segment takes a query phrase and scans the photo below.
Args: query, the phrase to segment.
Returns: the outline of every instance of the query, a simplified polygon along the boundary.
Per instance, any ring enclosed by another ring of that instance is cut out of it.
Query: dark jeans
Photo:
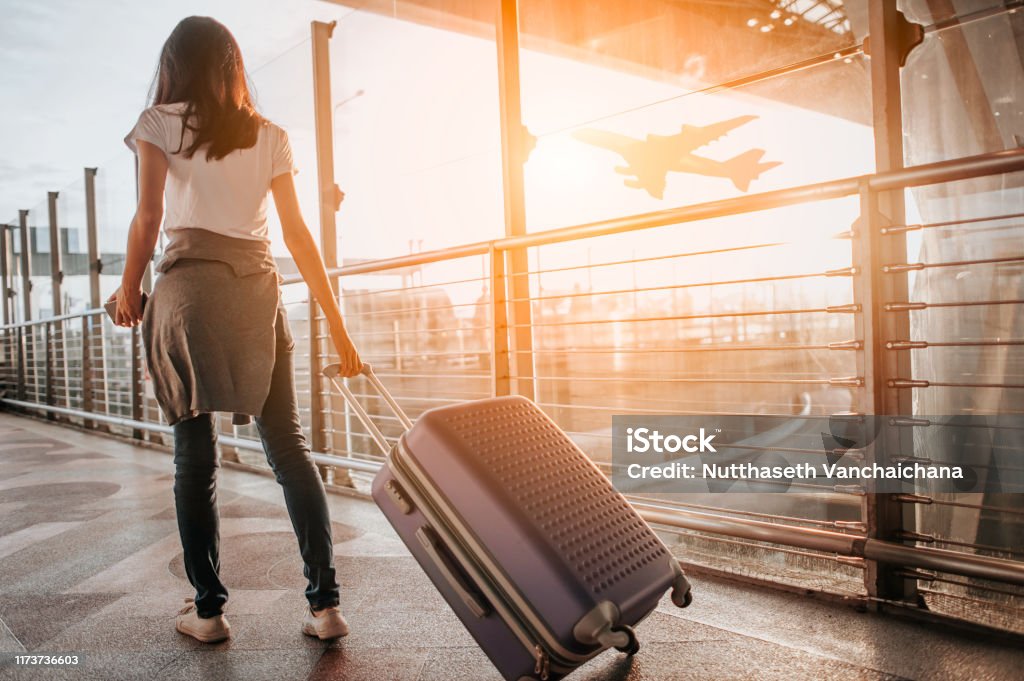
[[[298,541],[308,585],[305,594],[314,610],[339,604],[339,591],[333,564],[333,544],[325,490],[301,428],[293,380],[292,353],[285,343],[279,343],[269,394],[260,417],[255,420],[268,462],[283,490],[288,511]],[[200,617],[213,617],[222,612],[229,595],[219,576],[219,522],[216,491],[216,476],[219,465],[215,422],[213,414],[202,414],[174,425],[175,503],[187,577],[196,590],[195,604]]]

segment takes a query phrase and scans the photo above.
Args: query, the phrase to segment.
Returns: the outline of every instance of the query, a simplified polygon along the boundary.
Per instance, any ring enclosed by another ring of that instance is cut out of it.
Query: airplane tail
[[[764,172],[781,164],[781,162],[759,162],[766,151],[759,149],[753,149],[723,162],[724,174],[731,179],[736,188],[744,192],[748,191],[750,182],[756,179]]]

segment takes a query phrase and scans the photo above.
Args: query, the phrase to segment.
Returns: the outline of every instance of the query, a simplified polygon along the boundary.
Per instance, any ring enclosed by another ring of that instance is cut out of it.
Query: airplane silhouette
[[[616,133],[593,129],[585,129],[574,132],[573,136],[582,142],[616,152],[626,160],[627,165],[615,167],[616,172],[630,177],[623,182],[626,186],[645,190],[654,198],[663,199],[669,171],[729,178],[739,191],[747,192],[750,182],[782,162],[760,162],[765,150],[753,149],[723,162],[695,155],[694,151],[722,137],[732,130],[758,117],[753,115],[746,115],[704,126],[682,125],[679,133],[670,136],[649,134],[644,141]]]

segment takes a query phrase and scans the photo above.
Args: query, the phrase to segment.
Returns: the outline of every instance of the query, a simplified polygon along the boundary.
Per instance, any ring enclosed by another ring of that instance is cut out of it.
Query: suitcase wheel
[[[680,608],[684,608],[688,606],[692,603],[693,599],[691,587],[688,581],[681,571],[679,571],[672,587],[671,594],[671,599],[674,605]]]
[[[616,650],[625,653],[629,656],[635,655],[640,649],[640,643],[633,628],[627,625],[622,625],[613,629],[612,632],[623,632],[627,634],[628,638],[628,643],[624,646],[615,646]]]
[[[671,597],[672,601],[677,607],[684,608],[689,606],[692,602],[693,598],[691,589],[687,587],[685,591],[680,594],[680,591],[673,590]]]

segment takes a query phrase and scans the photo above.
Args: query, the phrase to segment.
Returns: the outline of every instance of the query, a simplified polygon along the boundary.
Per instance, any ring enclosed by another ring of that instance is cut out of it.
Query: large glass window
[[[817,2],[681,3],[664,1],[574,3],[534,0],[522,3],[521,57],[524,122],[538,141],[526,169],[528,227],[535,231],[870,172],[874,169],[868,65],[859,47],[867,21],[862,8],[848,17],[846,4]]]
[[[347,194],[338,216],[339,256],[342,260],[384,257],[496,238],[503,234],[500,134],[494,20],[497,2],[431,2],[429,8],[389,2],[371,1],[340,20],[331,40],[332,104],[337,182]]]

